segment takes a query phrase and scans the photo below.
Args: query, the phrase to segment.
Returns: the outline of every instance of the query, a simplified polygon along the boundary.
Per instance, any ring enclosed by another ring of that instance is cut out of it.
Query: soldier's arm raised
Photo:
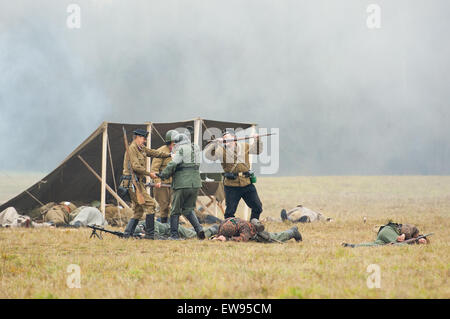
[[[261,140],[258,136],[258,138],[254,138],[249,144],[249,154],[257,154],[257,155],[262,153],[263,149],[263,145]]]

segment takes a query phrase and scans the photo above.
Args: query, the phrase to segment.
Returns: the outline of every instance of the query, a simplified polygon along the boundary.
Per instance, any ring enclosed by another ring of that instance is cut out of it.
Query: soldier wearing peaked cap
[[[154,225],[156,202],[147,192],[145,186],[145,177],[150,176],[150,172],[146,170],[146,161],[147,157],[164,158],[168,158],[171,156],[170,152],[165,152],[147,148],[145,145],[147,137],[149,133],[145,130],[137,129],[133,132],[133,140],[129,147],[129,162],[125,153],[123,167],[123,174],[121,178],[121,186],[128,189],[132,203],[134,213],[133,217],[129,221],[124,232],[126,238],[133,234],[140,218],[146,213],[146,239],[155,239]],[[137,199],[136,190],[132,182],[131,169],[134,173],[136,178],[136,184],[145,200],[145,204],[139,204]]]

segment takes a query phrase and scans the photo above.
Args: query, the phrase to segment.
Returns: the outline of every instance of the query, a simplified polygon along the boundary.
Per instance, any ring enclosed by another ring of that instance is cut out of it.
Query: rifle
[[[235,141],[248,140],[246,139],[256,138],[273,135],[276,135],[276,133],[267,133],[269,134],[265,134],[253,136],[239,137],[235,137],[231,139],[226,139],[220,138],[212,139],[211,142],[227,143]]]
[[[156,183],[153,183],[151,182],[144,185],[146,187],[156,187]],[[163,184],[162,182],[161,187],[164,188],[169,188],[172,186],[169,184]]]
[[[95,237],[100,238],[98,239],[103,239],[101,233],[97,233],[97,230],[101,232],[104,232],[112,234],[118,236],[119,238],[123,238],[124,237],[124,233],[123,232],[115,231],[108,230],[102,227],[100,227],[96,225],[88,225],[86,226],[92,229],[92,234],[91,232],[90,238]],[[140,238],[139,236],[134,236],[134,235],[131,237]]]
[[[140,204],[141,205],[145,203],[145,200],[142,193],[141,192],[136,183],[136,178],[134,173],[129,155],[129,148],[128,141],[125,128],[123,127],[122,126],[123,131],[123,135],[125,147],[126,156],[131,176],[131,180],[136,192],[136,197],[139,205]]]
[[[405,243],[416,242],[420,239],[423,238],[425,238],[434,234],[435,233],[428,233],[430,234],[423,235],[417,236],[419,237],[409,239],[402,242],[399,242],[391,243],[391,245],[399,245]]]

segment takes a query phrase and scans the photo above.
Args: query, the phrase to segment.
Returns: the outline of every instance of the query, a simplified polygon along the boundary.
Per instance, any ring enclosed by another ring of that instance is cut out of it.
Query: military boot
[[[287,213],[285,209],[282,209],[280,214],[282,221],[286,221],[288,218]]]
[[[153,240],[155,239],[155,233],[154,229],[155,223],[155,214],[146,214],[145,225],[145,229],[144,227],[145,234],[144,239],[148,239]]]
[[[254,212],[252,211],[251,213],[250,220],[255,219],[259,220],[260,215],[261,213]]]
[[[138,224],[139,220],[134,218],[131,218],[128,223],[125,229],[124,234],[124,238],[128,238],[132,236],[133,235],[136,228]]]
[[[290,229],[290,230],[292,233],[292,238],[294,238],[297,242],[302,241],[302,237],[299,231],[298,230],[297,226],[295,226]]]
[[[178,232],[179,223],[179,219],[180,215],[170,215],[170,237],[167,239],[172,240],[180,240]]]
[[[197,237],[201,240],[205,239],[205,234],[203,228],[199,222],[194,212],[192,211],[186,215],[185,216],[194,228],[197,234]]]

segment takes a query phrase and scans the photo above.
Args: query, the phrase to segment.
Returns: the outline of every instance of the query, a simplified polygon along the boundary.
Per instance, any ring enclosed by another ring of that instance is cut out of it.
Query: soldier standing
[[[150,176],[150,172],[146,170],[146,157],[168,158],[172,155],[170,153],[147,148],[145,145],[146,140],[149,133],[147,131],[140,129],[136,129],[134,132],[133,141],[129,147],[129,161],[125,153],[123,168],[123,174],[121,178],[121,186],[128,189],[132,203],[134,212],[133,218],[130,219],[124,232],[125,237],[130,237],[133,233],[140,219],[145,212],[146,216],[145,219],[147,224],[145,239],[155,239],[154,232],[154,222],[156,202],[147,192],[145,186],[145,176]],[[145,203],[139,204],[136,193],[137,191],[132,183],[131,168],[136,176],[136,184],[145,200]]]
[[[171,194],[171,188],[154,188],[153,191],[154,196],[160,207],[160,215],[162,224],[168,222]],[[156,150],[169,153],[172,151],[174,144],[174,138],[176,134],[179,134],[174,130],[170,130],[166,133],[165,140],[165,144]],[[150,173],[161,173],[172,159],[170,158],[155,158],[152,162]],[[154,179],[154,183],[160,183],[171,184],[173,178],[169,177],[168,179],[162,180],[158,178]]]
[[[250,179],[251,175],[249,161],[249,154],[260,154],[262,151],[262,144],[259,138],[255,137],[251,143],[235,143],[236,136],[233,131],[229,130],[224,132],[222,139],[225,142],[223,146],[214,142],[209,144],[205,149],[205,157],[212,161],[221,160],[221,164],[224,171],[224,186],[226,205],[224,218],[234,217],[238,205],[241,198],[244,200],[247,206],[251,208],[251,215],[250,219],[258,219],[262,211],[262,204],[259,198],[256,188]]]
[[[204,231],[197,218],[194,211],[199,189],[202,185],[199,169],[201,151],[198,146],[191,142],[189,137],[185,134],[178,134],[175,138],[176,145],[174,149],[175,153],[172,160],[160,174],[152,173],[151,177],[155,178],[159,177],[163,180],[172,176],[172,187],[173,191],[170,218],[170,235],[169,239],[178,241],[179,237],[178,233],[179,219],[182,213],[192,225],[199,239],[205,239]]]

